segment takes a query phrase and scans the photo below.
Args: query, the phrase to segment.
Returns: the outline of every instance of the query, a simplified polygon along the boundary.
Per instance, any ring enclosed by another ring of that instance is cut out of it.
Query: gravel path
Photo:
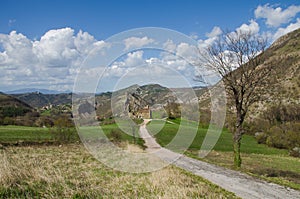
[[[145,120],[143,125],[141,125],[140,129],[140,133],[141,137],[145,140],[145,144],[147,147],[147,151],[154,154],[163,160],[173,164],[174,165],[181,168],[193,173],[194,174],[200,176],[225,189],[236,194],[238,196],[242,198],[256,199],[257,198],[271,199],[275,198],[290,199],[300,199],[300,192],[295,190],[261,180],[240,172],[228,169],[207,163],[202,161],[187,157],[181,154],[176,153],[169,150],[161,147],[156,141],[148,132],[146,128],[146,124],[151,120]]]

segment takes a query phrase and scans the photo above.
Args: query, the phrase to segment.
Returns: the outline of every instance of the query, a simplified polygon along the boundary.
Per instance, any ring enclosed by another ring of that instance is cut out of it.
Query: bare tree
[[[261,99],[262,95],[262,91],[272,70],[271,69],[270,64],[264,64],[266,55],[265,49],[267,44],[267,40],[260,36],[249,31],[242,31],[238,30],[233,32],[225,32],[220,36],[210,45],[201,52],[202,63],[207,67],[217,72],[221,77],[225,87],[229,101],[235,110],[235,126],[233,134],[234,152],[234,165],[240,168],[241,164],[240,149],[243,132],[242,128],[245,118],[250,106]]]

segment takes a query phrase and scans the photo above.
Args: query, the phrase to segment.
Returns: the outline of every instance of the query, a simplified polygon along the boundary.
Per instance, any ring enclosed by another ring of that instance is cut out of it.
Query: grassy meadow
[[[134,174],[119,172],[107,167],[92,157],[83,146],[82,144],[64,144],[62,145],[52,145],[46,146],[42,145],[26,146],[10,146],[0,149],[0,157],[1,161],[0,168],[0,198],[188,198],[237,198],[236,196],[201,178],[190,174],[180,169],[170,166],[152,173]],[[137,147],[136,145],[132,146],[129,144],[130,147]]]
[[[33,127],[19,126],[7,125],[9,126],[0,126],[0,142],[4,142],[6,143],[20,141],[28,141],[32,142],[37,141],[46,141],[51,140],[51,135],[48,128]]]
[[[78,140],[78,142],[55,144],[51,129],[34,127],[10,126],[0,126],[0,143],[31,142],[40,143],[54,141],[53,145],[38,145],[0,146],[0,157],[1,161],[0,168],[0,198],[129,198],[187,198],[236,198],[236,196],[205,180],[175,167],[171,166],[152,173],[134,174],[119,172],[107,167],[92,157]],[[281,150],[258,144],[252,136],[244,135],[242,145],[242,154],[243,162],[241,171],[277,183],[300,190],[300,159],[288,156],[288,150]],[[160,120],[152,120],[147,127],[150,133],[155,132],[156,139],[162,146],[166,146],[175,136],[180,124],[185,126],[186,131],[198,129],[195,139],[185,154],[194,158],[198,158],[199,149],[204,138],[208,127],[203,125],[197,126],[194,122],[177,120],[167,122]],[[222,166],[234,169],[232,165],[232,146],[231,133],[224,129],[212,152],[202,160]],[[138,137],[134,138],[130,135],[123,133],[115,123],[101,126],[105,135],[113,142],[123,147],[133,147],[142,152],[144,141]],[[99,137],[98,127],[83,127],[84,131],[91,139]]]
[[[241,149],[242,161],[243,161],[241,171],[245,172],[251,175],[257,176],[263,179],[300,190],[300,159],[288,155],[288,150],[272,148],[262,144],[258,144],[254,136],[244,135],[242,141]],[[173,140],[178,130],[180,124],[183,125],[188,133],[189,129],[193,130],[198,127],[198,130],[194,140],[191,145],[185,153],[187,155],[194,158],[200,159],[198,156],[200,148],[206,134],[208,126],[201,125],[197,126],[196,123],[188,121],[181,121],[177,119],[164,123],[160,120],[153,120],[147,127],[149,132],[155,134],[154,136],[160,145],[165,146]],[[225,129],[222,132],[220,137],[213,149],[205,158],[201,159],[208,162],[229,168],[234,170],[233,162],[232,133]]]

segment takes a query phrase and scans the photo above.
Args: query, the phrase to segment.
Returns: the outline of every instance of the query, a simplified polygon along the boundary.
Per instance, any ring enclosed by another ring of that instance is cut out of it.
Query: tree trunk
[[[241,161],[240,150],[242,135],[242,131],[241,126],[237,128],[233,136],[233,141],[234,157],[234,165],[237,167],[241,167],[242,159]]]

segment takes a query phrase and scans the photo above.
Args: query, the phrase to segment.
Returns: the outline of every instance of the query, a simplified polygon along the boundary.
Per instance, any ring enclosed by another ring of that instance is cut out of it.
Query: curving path
[[[160,146],[152,136],[148,132],[146,128],[146,124],[151,120],[145,120],[140,129],[140,136],[145,140],[145,144],[148,152],[154,152],[154,154],[163,160],[168,162],[176,166],[191,172],[196,175],[200,176],[225,189],[236,194],[238,196],[242,198],[251,199],[261,198],[268,199],[280,198],[287,199],[300,199],[300,192],[295,190],[261,180],[240,172],[228,169],[214,165],[179,154],[171,151]]]

